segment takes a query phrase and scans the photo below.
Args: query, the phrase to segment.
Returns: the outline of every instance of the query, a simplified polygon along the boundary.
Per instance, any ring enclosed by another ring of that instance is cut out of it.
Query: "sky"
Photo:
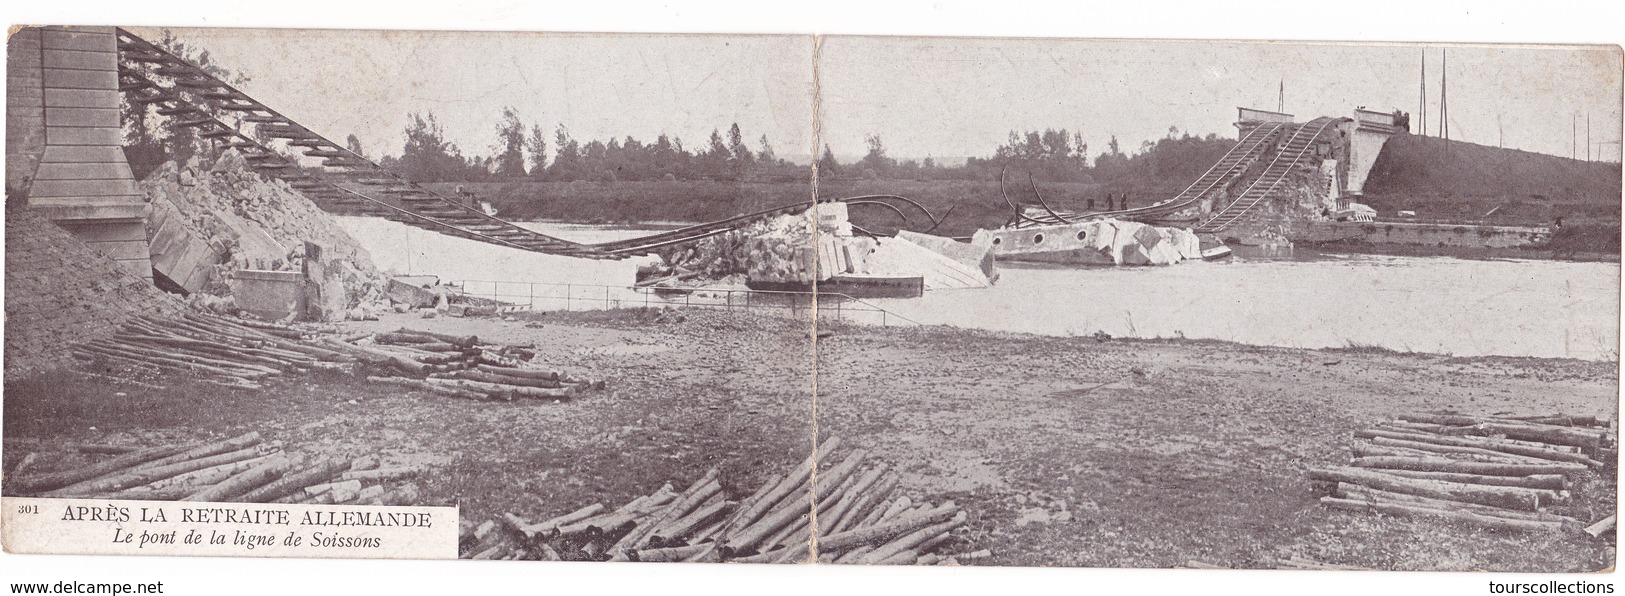
[[[1060,128],[1083,132],[1092,154],[1101,153],[1112,134],[1129,153],[1144,140],[1164,137],[1171,125],[1191,134],[1233,136],[1237,106],[1276,111],[1284,85],[1284,110],[1303,122],[1318,116],[1350,116],[1355,108],[1418,113],[1422,46],[1257,42],[831,37],[821,47],[822,137],[837,151],[859,151],[867,134],[878,134],[892,156],[985,157],[1014,130]],[[1504,146],[1569,156],[1572,112],[1581,114],[1580,155],[1584,157],[1584,113],[1590,110],[1593,141],[1619,140],[1621,112],[1621,64],[1617,46],[1564,47],[1512,46],[1428,46],[1429,113],[1437,112],[1441,52],[1449,52],[1448,84],[1451,138],[1491,145],[1504,141]],[[1619,144],[1606,145],[1602,156],[1618,161]]]
[[[512,105],[526,124],[541,123],[551,146],[554,130],[561,122],[577,140],[633,137],[648,143],[664,132],[681,138],[686,147],[704,147],[713,128],[724,132],[736,121],[753,149],[764,133],[780,155],[811,153],[812,41],[802,36],[641,35],[285,29],[171,28],[176,38],[210,52],[212,61],[251,78],[239,88],[292,119],[340,143],[349,134],[357,134],[370,156],[399,155],[409,112],[434,113],[448,137],[467,154],[491,154],[501,109]],[[130,27],[131,31],[153,42],[161,36],[161,29]]]
[[[1127,152],[1175,127],[1182,133],[1233,135],[1236,106],[1275,110],[1284,86],[1284,110],[1306,120],[1322,115],[1347,116],[1358,106],[1383,111],[1399,108],[1419,117],[1419,70],[1424,53],[1428,62],[1428,112],[1436,125],[1441,55],[1447,52],[1451,138],[1565,156],[1585,156],[1585,117],[1590,116],[1594,158],[1620,160],[1621,64],[1617,46],[1415,45],[1257,42],[868,37],[824,37],[818,55],[819,139],[847,160],[863,154],[865,136],[878,134],[892,157],[957,161],[967,156],[987,156],[1014,130],[1061,128],[1082,132],[1092,154],[1100,153],[1114,134]],[[814,151],[813,38],[802,36],[549,34],[275,29],[172,29],[179,38],[210,51],[215,61],[252,78],[243,90],[335,140],[354,132],[372,155],[398,154],[408,112],[433,112],[464,153],[490,153],[500,108],[513,105],[526,123],[539,122],[550,134],[561,123],[579,140],[632,136],[648,142],[662,132],[679,136],[689,148],[703,146],[712,129],[738,122],[751,143],[765,133],[780,156],[803,160]],[[158,30],[136,28],[151,40]]]

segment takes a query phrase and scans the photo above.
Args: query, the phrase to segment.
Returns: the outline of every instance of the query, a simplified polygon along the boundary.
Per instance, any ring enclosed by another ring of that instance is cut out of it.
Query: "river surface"
[[[1000,263],[998,283],[991,289],[930,291],[920,299],[875,299],[868,302],[919,323],[1064,336],[1103,333],[1119,337],[1178,337],[1225,340],[1250,344],[1308,348],[1365,346],[1462,356],[1500,355],[1614,360],[1618,358],[1620,264],[1606,263],[1317,253],[1299,250],[1288,256],[1242,257],[1216,262],[1190,262],[1166,267],[1078,268]],[[672,300],[628,291],[637,267],[652,260],[597,261],[528,253],[442,235],[375,218],[343,217],[340,223],[371,251],[378,268],[403,273],[436,275],[446,281],[468,280],[468,291],[548,308],[653,305]],[[528,222],[528,228],[573,241],[594,243],[640,236],[659,229]]]

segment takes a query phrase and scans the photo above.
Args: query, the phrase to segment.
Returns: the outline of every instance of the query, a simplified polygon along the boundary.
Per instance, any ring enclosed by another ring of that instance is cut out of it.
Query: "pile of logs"
[[[207,382],[238,388],[260,389],[264,380],[287,372],[324,370],[354,373],[363,364],[370,381],[397,384],[455,398],[508,401],[520,398],[560,401],[570,399],[583,389],[604,389],[603,380],[585,379],[534,366],[528,361],[535,355],[525,347],[482,343],[474,336],[460,336],[405,329],[386,333],[366,333],[346,337],[279,324],[194,313],[171,319],[137,318],[126,322],[114,336],[76,346],[72,354],[88,363],[109,362],[149,369],[157,373],[191,374]]]
[[[950,501],[936,505],[893,494],[899,482],[884,463],[866,463],[864,450],[852,450],[836,463],[831,462],[839,441],[831,438],[820,445],[818,454],[784,474],[774,476],[741,500],[730,499],[713,469],[680,493],[669,484],[613,510],[596,503],[551,519],[533,521],[511,514],[479,524],[465,523],[462,549],[466,558],[660,562],[691,561],[758,563],[796,563],[809,562],[907,565],[952,563],[933,551],[950,539],[950,532],[964,523],[967,514]]]
[[[584,389],[604,389],[603,380],[580,379],[556,371],[533,366],[528,361],[534,354],[524,347],[482,344],[477,336],[460,336],[405,329],[393,332],[361,335],[345,339],[330,337],[321,338],[325,345],[385,367],[423,377],[369,376],[369,380],[397,384],[455,398],[508,401],[518,398],[553,400],[568,400]]]
[[[156,372],[193,374],[208,382],[234,387],[261,388],[261,379],[291,371],[344,370],[353,359],[341,353],[302,341],[300,332],[284,326],[187,312],[181,317],[166,319],[142,317],[129,320],[111,337],[78,345],[71,351],[75,357],[88,362],[108,361],[150,369]]]
[[[376,457],[352,459],[308,456],[289,452],[263,441],[258,431],[218,441],[139,448],[129,446],[79,445],[80,452],[101,457],[96,461],[56,471],[33,473],[30,469],[39,456],[29,453],[7,476],[6,494],[43,497],[263,503],[296,503],[380,505],[416,505],[419,498],[417,485],[406,481],[420,473],[416,467],[380,467]]]
[[[1611,471],[1617,447],[1610,421],[1590,417],[1558,415],[1493,417],[1419,413],[1398,415],[1398,419],[1354,434],[1364,441],[1354,446],[1351,466],[1310,470],[1323,505],[1336,509],[1441,518],[1496,529],[1542,531],[1578,529],[1586,523],[1557,511],[1571,511],[1572,491],[1582,480]]]

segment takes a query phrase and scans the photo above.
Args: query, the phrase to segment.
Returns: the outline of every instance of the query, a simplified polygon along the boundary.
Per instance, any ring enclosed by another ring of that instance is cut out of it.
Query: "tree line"
[[[379,157],[378,163],[419,182],[468,182],[527,179],[557,181],[740,180],[763,180],[796,175],[796,165],[778,157],[767,135],[761,135],[751,143],[736,122],[725,131],[714,129],[705,145],[689,148],[680,137],[661,134],[651,143],[629,136],[584,142],[574,138],[562,123],[549,135],[540,124],[524,125],[516,109],[505,106],[499,115],[492,152],[486,155],[465,155],[456,144],[446,139],[441,125],[432,112],[409,114],[400,156]],[[352,135],[348,142],[352,151],[360,151],[360,143]]]
[[[1194,164],[1209,165],[1232,146],[1235,141],[1212,134],[1197,136],[1171,126],[1164,138],[1144,141],[1132,155],[1124,153],[1115,135],[1111,136],[1106,149],[1091,158],[1082,134],[1064,128],[1026,131],[1010,131],[1007,140],[986,157],[968,157],[962,164],[944,165],[931,158],[899,160],[888,156],[883,142],[877,134],[866,137],[867,153],[852,163],[840,163],[827,144],[818,161],[819,176],[829,178],[893,179],[996,180],[1008,167],[1014,170],[1013,176],[1024,176],[1029,173],[1037,180],[1057,182],[1106,183],[1131,178],[1183,175]]]
[[[807,176],[806,168],[779,157],[765,133],[751,141],[737,123],[714,129],[704,143],[692,147],[676,136],[660,134],[651,143],[629,136],[584,142],[573,137],[563,124],[555,125],[551,134],[539,123],[526,124],[513,106],[500,109],[494,131],[494,143],[485,154],[466,153],[447,137],[433,112],[408,114],[400,155],[376,157],[375,161],[418,182],[471,182],[523,180],[600,182],[678,180],[755,181],[797,181]],[[879,134],[866,136],[866,153],[856,161],[840,162],[827,144],[817,160],[819,177],[840,179],[957,180],[995,180],[1007,166],[1041,180],[1057,182],[1103,182],[1191,175],[1191,169],[1208,166],[1235,142],[1215,135],[1194,136],[1171,126],[1164,138],[1144,141],[1133,154],[1125,153],[1114,135],[1105,150],[1092,156],[1082,133],[1063,128],[1012,132],[987,157],[970,157],[960,164],[944,164],[931,157],[897,159],[890,156]],[[213,147],[192,128],[166,125],[169,118],[157,115],[153,105],[124,102],[125,153],[138,179],[167,161],[184,161]],[[249,79],[215,64],[206,50],[186,44],[166,31],[156,43],[236,86]],[[359,139],[351,133],[345,141],[350,151],[368,158]]]

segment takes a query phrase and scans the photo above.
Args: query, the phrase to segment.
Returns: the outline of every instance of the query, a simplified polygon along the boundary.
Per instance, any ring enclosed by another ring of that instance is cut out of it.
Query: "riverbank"
[[[270,439],[335,456],[378,453],[431,470],[420,482],[425,503],[459,504],[469,519],[488,519],[507,512],[543,519],[595,502],[622,503],[670,481],[681,487],[716,466],[735,495],[805,456],[815,417],[819,432],[868,451],[900,472],[903,494],[953,498],[973,515],[945,552],[991,549],[990,565],[1171,566],[1194,561],[1233,567],[1268,567],[1295,556],[1331,563],[1383,569],[1596,570],[1613,564],[1602,543],[1570,534],[1502,534],[1449,523],[1324,510],[1311,497],[1305,469],[1347,461],[1351,433],[1402,411],[1454,409],[1470,413],[1561,411],[1603,417],[1617,414],[1617,364],[1563,359],[1463,358],[1373,350],[1306,350],[1247,346],[1217,341],[1065,338],[932,327],[880,327],[826,324],[817,343],[817,401],[810,400],[812,339],[804,322],[770,316],[702,311],[620,310],[526,315],[517,320],[392,318],[345,325],[358,329],[410,328],[468,333],[508,343],[534,343],[545,363],[594,371],[610,387],[562,404],[466,402],[331,374],[291,378],[263,391],[238,390],[168,378],[129,384],[74,372],[53,372],[5,385],[5,461],[75,443],[176,441],[259,430]],[[1584,506],[1612,511],[1610,488],[1588,491],[1607,497]]]
[[[548,221],[578,224],[665,225],[675,222],[702,223],[808,200],[810,189],[807,182],[652,181],[648,182],[526,181],[464,184],[465,190],[492,204],[501,218],[518,221]],[[1501,196],[1434,198],[1424,201],[1386,196],[1372,198],[1379,211],[1389,216],[1402,209],[1434,215],[1442,221],[1483,221],[1483,214],[1511,201],[1522,207],[1500,209],[1494,223],[1502,225],[1547,225],[1563,217],[1567,228],[1553,238],[1551,246],[1528,251],[1526,258],[1571,258],[1575,255],[1618,255],[1620,232],[1616,189],[1613,202],[1577,199],[1570,201],[1518,201]],[[917,201],[943,222],[932,234],[966,238],[979,229],[997,228],[1012,217],[997,181],[969,180],[912,180],[835,178],[818,181],[818,195],[825,198],[883,194],[901,195]],[[1136,208],[1180,189],[1130,188],[1104,183],[1049,183],[1040,181],[1035,184],[1049,206],[1062,211],[1085,211],[1105,200],[1105,193],[1129,193]],[[908,222],[882,207],[858,207],[852,214],[870,231],[887,234],[901,227],[920,231],[933,226],[925,214],[907,209]],[[1030,205],[1037,203],[1025,179],[1012,179],[1005,191],[1013,202]],[[454,185],[440,184],[431,186],[449,193]]]

